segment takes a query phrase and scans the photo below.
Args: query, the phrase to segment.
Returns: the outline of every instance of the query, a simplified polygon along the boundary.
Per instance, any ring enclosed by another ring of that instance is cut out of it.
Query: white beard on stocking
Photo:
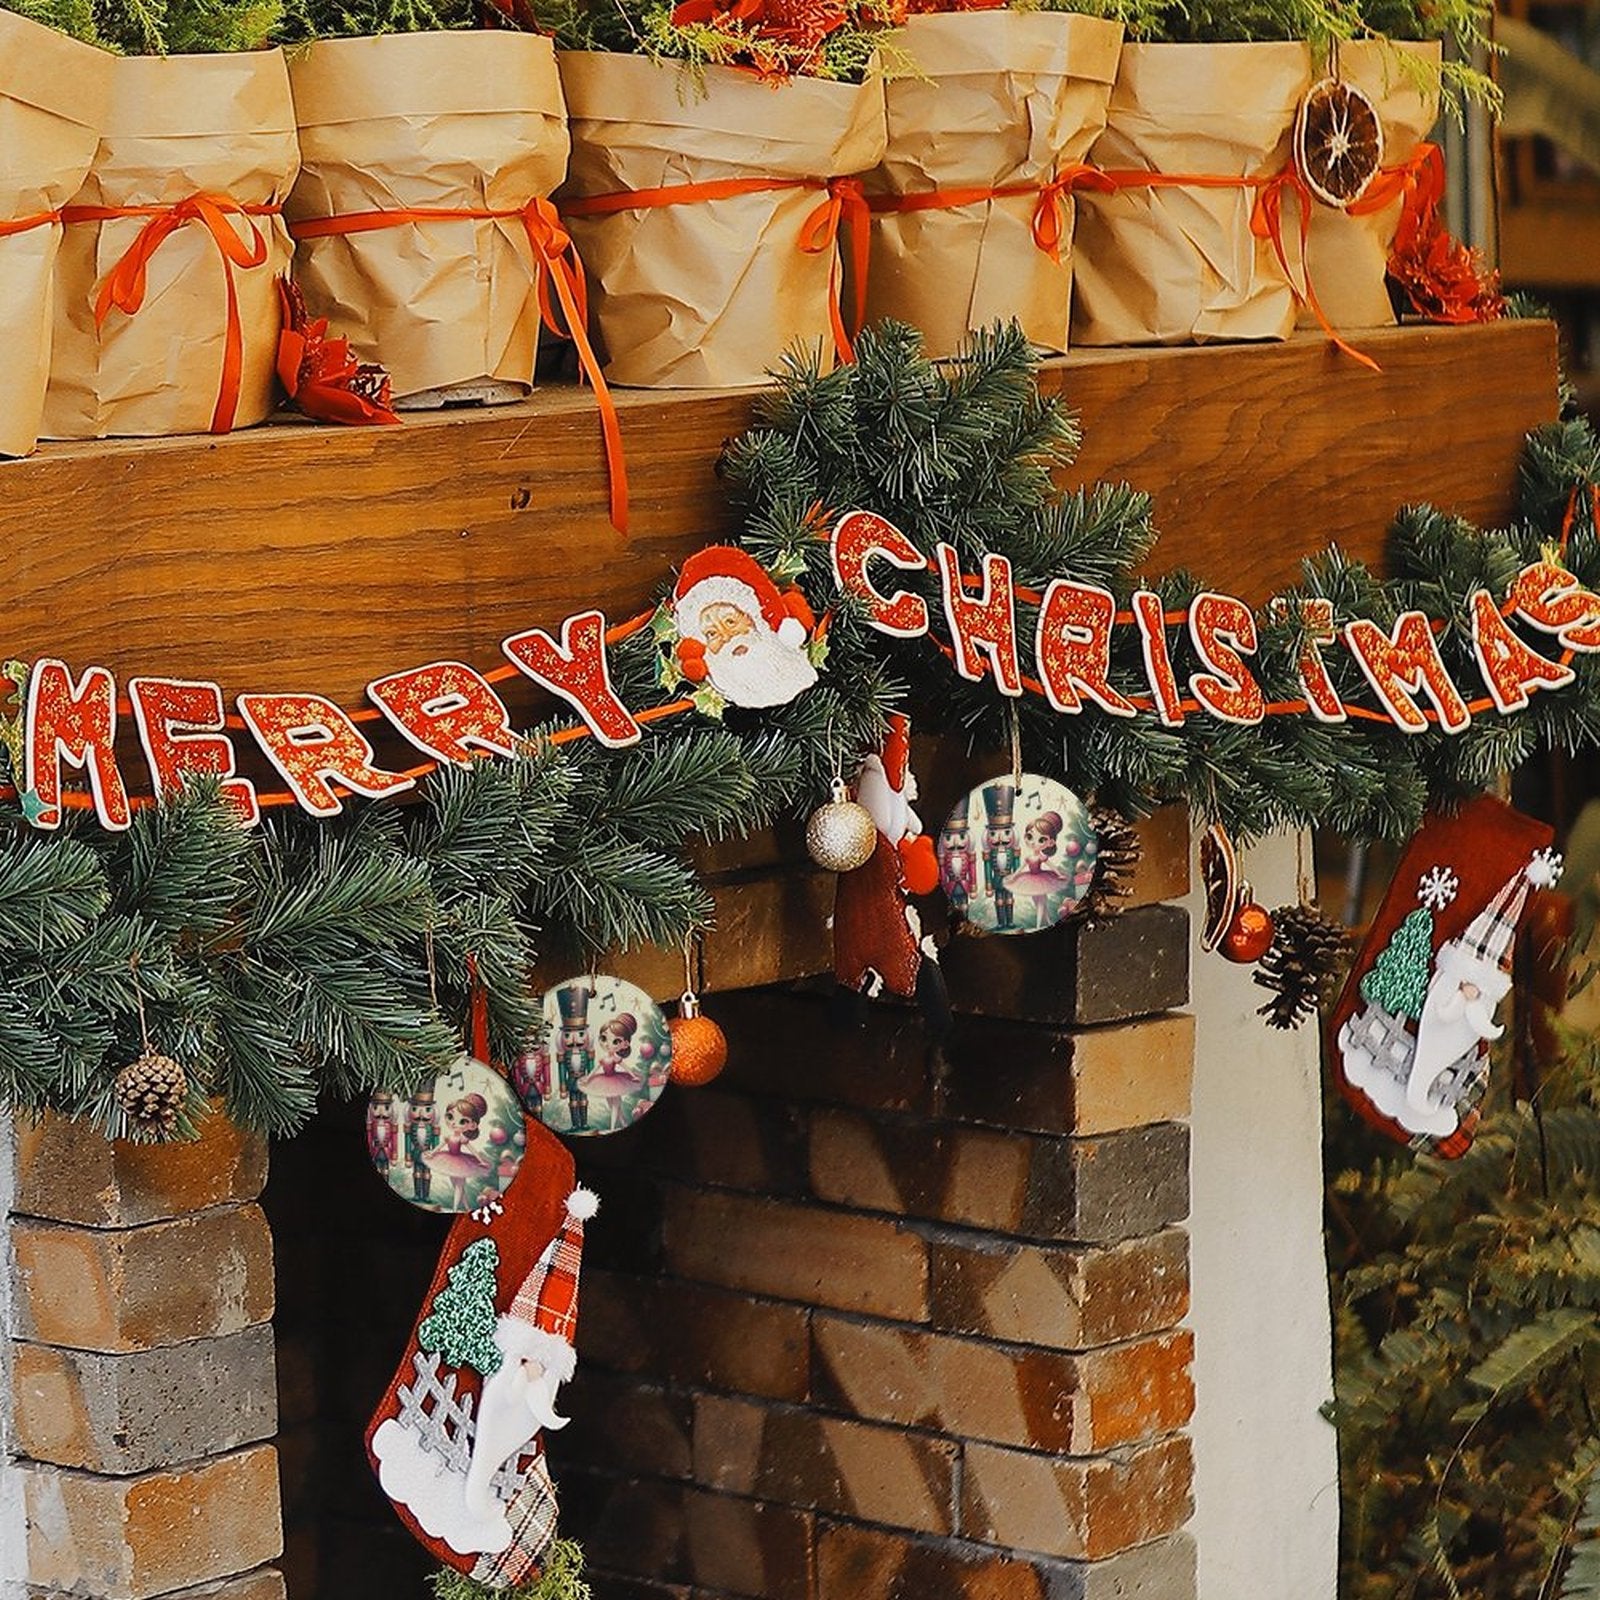
[[[1455,1131],[1460,1119],[1454,1103],[1443,1103],[1443,1078],[1450,1068],[1477,1055],[1505,1030],[1494,1021],[1495,1012],[1511,985],[1510,976],[1467,950],[1458,940],[1441,947],[1418,1024],[1416,1047],[1406,1085],[1405,1106],[1397,1119],[1412,1132],[1444,1138]]]
[[[802,648],[784,641],[762,622],[751,631],[739,634],[705,656],[710,683],[734,705],[749,708],[771,707],[789,703],[817,681],[817,673]]]
[[[569,1419],[559,1416],[554,1405],[559,1381],[535,1361],[512,1358],[484,1381],[477,1412],[472,1455],[465,1485],[465,1500],[468,1512],[475,1518],[488,1520],[501,1512],[491,1484],[503,1464],[524,1451],[542,1430],[554,1431],[566,1426]]]

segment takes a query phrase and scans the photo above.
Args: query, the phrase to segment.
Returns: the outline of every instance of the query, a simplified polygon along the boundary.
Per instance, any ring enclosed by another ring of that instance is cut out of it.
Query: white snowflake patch
[[[1460,885],[1458,876],[1446,867],[1436,866],[1420,875],[1417,897],[1421,904],[1436,912],[1445,910],[1457,896]]]
[[[1559,881],[1564,867],[1564,857],[1552,848],[1544,848],[1533,854],[1525,873],[1531,885],[1537,888],[1551,888]]]

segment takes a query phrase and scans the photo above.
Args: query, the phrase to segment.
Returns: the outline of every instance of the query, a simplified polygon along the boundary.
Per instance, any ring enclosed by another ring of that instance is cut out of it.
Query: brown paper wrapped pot
[[[1042,184],[1084,158],[1102,130],[1122,40],[1121,24],[1076,14],[1001,10],[911,17],[899,40],[917,72],[884,84],[889,141],[883,162],[867,181],[868,192],[879,196]],[[956,208],[875,214],[868,284],[868,319],[894,317],[920,328],[931,356],[951,355],[969,330],[1015,315],[1033,343],[1055,352],[1067,349],[1072,285],[1072,196],[1062,196],[1059,260],[1040,248],[1032,232],[1037,195],[1024,194],[983,200]]]
[[[112,56],[16,15],[0,11],[0,228],[54,213],[78,191],[93,159],[109,93]],[[0,234],[0,350],[5,351],[5,380],[0,387],[0,455],[23,455],[34,449],[49,372],[53,311],[54,268],[63,229],[59,222],[49,221]]]
[[[97,329],[94,304],[102,279],[116,267],[152,219],[146,215],[67,223],[57,266],[54,341],[42,433],[49,437],[156,436],[210,431],[217,409],[227,338],[227,282],[222,251],[202,222],[190,221],[175,229],[150,255],[144,304],[135,315],[114,309]],[[171,207],[199,195],[226,196],[241,205],[280,206],[297,170],[298,158],[287,72],[280,50],[234,54],[118,58],[112,63],[110,98],[98,150],[73,207]],[[261,215],[228,224],[246,244],[259,232],[266,254],[256,267],[233,266],[243,358],[233,425],[246,426],[264,419],[276,403],[274,368],[281,317],[276,279],[287,272],[291,245],[281,215]]]
[[[1270,242],[1253,237],[1250,224],[1256,196],[1253,188],[1128,187],[1110,196],[1084,191],[1078,198],[1073,339],[1077,344],[1104,345],[1284,339],[1295,326],[1298,306]],[[1282,170],[1289,158],[1296,110],[1311,81],[1310,50],[1298,43],[1156,44],[1125,45],[1103,132],[1089,157],[1101,169],[1238,177],[1266,176]]]
[[[407,34],[321,41],[294,55],[290,67],[304,163],[288,207],[290,221],[406,208],[511,212],[552,193],[566,173],[568,146],[563,100],[552,47],[548,38],[495,30]],[[369,232],[298,241],[295,271],[313,315],[327,316],[361,358],[387,367],[397,398],[484,380],[532,388],[539,331],[537,280],[527,232],[518,216],[414,221]]]
[[[1312,206],[1307,253],[1316,295],[1331,325],[1340,332],[1392,325],[1396,319],[1385,284],[1388,255],[1402,214],[1403,199],[1398,198],[1378,212],[1353,216],[1320,204]],[[1437,119],[1439,106],[1438,73],[1442,47],[1438,43],[1360,41],[1339,47],[1339,76],[1366,93],[1377,108],[1384,135],[1383,167],[1397,167],[1411,158]],[[1298,219],[1289,206],[1285,234],[1298,273],[1300,261]],[[1310,307],[1302,307],[1298,325],[1309,329],[1320,326]],[[1399,60],[1401,52],[1411,58],[1411,72]]]
[[[835,269],[832,251],[801,251],[801,232],[826,195],[812,188],[790,188],[568,220],[589,277],[592,313],[607,356],[606,377],[616,384],[650,387],[736,387],[762,383],[787,349],[804,348],[831,358],[830,282]],[[882,89],[876,81],[858,87],[799,77],[776,87],[737,69],[714,67],[697,76],[635,56],[576,52],[559,55],[574,144],[565,199],[730,178],[823,180],[860,173],[878,164],[885,147]]]

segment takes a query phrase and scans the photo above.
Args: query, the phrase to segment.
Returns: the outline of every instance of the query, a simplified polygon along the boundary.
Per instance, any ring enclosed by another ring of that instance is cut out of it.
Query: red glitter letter
[[[413,745],[438,760],[465,765],[474,759],[474,750],[502,756],[513,755],[515,747],[506,707],[484,677],[466,664],[443,661],[401,671],[371,682],[366,693],[395,727]]]
[[[241,694],[237,700],[239,710],[268,758],[286,780],[299,805],[314,815],[324,817],[340,813],[343,806],[333,783],[372,798],[402,792],[415,786],[412,778],[373,767],[373,749],[338,705],[317,694],[280,694]]]
[[[1036,654],[1040,676],[1049,702],[1059,712],[1077,713],[1082,709],[1082,695],[1087,695],[1111,715],[1136,716],[1136,707],[1108,684],[1113,625],[1116,611],[1115,597],[1103,588],[1056,579],[1048,586],[1039,609],[1036,634]]]
[[[1524,709],[1529,703],[1530,691],[1562,687],[1576,678],[1571,668],[1540,656],[1515,635],[1502,616],[1489,590],[1477,589],[1468,597],[1473,621],[1473,644],[1479,667],[1497,709],[1506,712]]]
[[[1344,626],[1345,640],[1387,713],[1403,733],[1416,734],[1426,730],[1427,719],[1412,696],[1424,691],[1438,713],[1439,727],[1450,734],[1461,731],[1471,722],[1468,708],[1450,678],[1425,615],[1415,610],[1402,613],[1388,636],[1370,619],[1357,619]]]
[[[1512,587],[1513,614],[1545,632],[1555,634],[1563,648],[1585,653],[1600,650],[1600,597],[1582,588],[1573,574],[1562,566],[1548,562],[1539,562],[1522,569]]]
[[[642,729],[616,695],[610,679],[604,639],[605,621],[600,611],[590,611],[565,619],[559,646],[544,630],[534,629],[503,641],[503,651],[524,673],[567,700],[577,709],[597,739],[608,747],[619,748],[639,741]]]
[[[168,799],[181,793],[185,774],[213,775],[222,779],[221,792],[234,806],[246,826],[253,826],[260,820],[254,784],[236,776],[236,753],[226,733],[221,687],[209,682],[136,677],[129,682],[129,693],[138,733],[158,798]]]
[[[96,813],[105,828],[116,831],[128,828],[131,816],[127,795],[115,758],[116,684],[108,668],[89,666],[76,685],[63,661],[47,658],[36,662],[29,677],[23,783],[39,802],[33,824],[49,831],[59,827],[61,819],[61,762],[88,771]]]
[[[956,668],[961,677],[979,683],[991,672],[1002,695],[1020,696],[1022,692],[1011,563],[1003,555],[986,554],[980,598],[970,599],[965,592],[956,549],[942,542],[935,548],[941,575],[945,615],[950,630]]]
[[[1179,688],[1172,665],[1165,633],[1164,608],[1161,596],[1151,591],[1140,590],[1133,595],[1132,602],[1136,623],[1141,634],[1147,674],[1155,697],[1159,718],[1165,726],[1180,726],[1185,721]]]
[[[928,611],[924,600],[902,589],[889,598],[876,591],[866,573],[867,561],[876,555],[904,571],[924,571],[928,565],[927,559],[897,527],[875,513],[857,510],[843,516],[833,530],[831,549],[834,578],[840,588],[865,600],[869,608],[868,620],[875,629],[893,637],[916,638],[928,632]]]
[[[1190,609],[1189,626],[1194,649],[1209,671],[1190,675],[1190,691],[1205,709],[1225,722],[1249,725],[1259,723],[1265,715],[1265,702],[1258,683],[1242,661],[1241,653],[1255,653],[1258,643],[1254,615],[1242,601],[1227,595],[1205,592],[1195,597]]]

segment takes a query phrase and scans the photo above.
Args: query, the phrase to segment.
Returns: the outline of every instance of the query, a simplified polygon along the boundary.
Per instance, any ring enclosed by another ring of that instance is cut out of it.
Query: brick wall
[[[274,1298],[271,1238],[257,1198],[266,1175],[266,1145],[212,1118],[198,1144],[160,1149],[108,1143],[83,1126],[49,1118],[18,1129],[13,1217],[13,1429],[27,1522],[27,1575],[35,1593],[131,1600],[178,1594],[220,1600],[282,1600],[283,1581],[271,1564],[282,1550],[276,1452],[269,1442],[278,1427],[272,1332]]]
[[[730,1036],[731,1066],[713,1088],[672,1095],[631,1131],[579,1145],[580,1171],[605,1200],[587,1246],[578,1376],[563,1400],[573,1424],[550,1440],[568,1530],[588,1545],[599,1600],[945,1600],[1193,1600],[1188,1419],[1193,1404],[1186,1234],[1192,1023],[1172,1010],[1187,1000],[1186,917],[1160,902],[1186,889],[1187,832],[1168,818],[1149,830],[1138,905],[1117,920],[1030,939],[960,939],[945,958],[958,1019],[944,1062],[930,1062],[921,1023],[903,1009],[875,1007],[864,1030],[835,1031],[824,995],[789,986],[718,996],[709,1007]]]

